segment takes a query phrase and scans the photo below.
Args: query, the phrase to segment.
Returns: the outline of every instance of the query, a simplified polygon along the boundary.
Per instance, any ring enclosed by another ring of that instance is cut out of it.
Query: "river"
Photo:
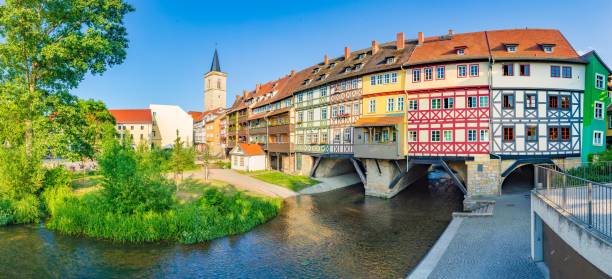
[[[42,225],[11,226],[0,228],[0,278],[237,278],[397,278],[404,277],[418,262],[434,243],[450,221],[452,212],[461,209],[462,195],[447,179],[440,179],[438,175],[417,182],[392,199],[388,200],[364,196],[363,186],[359,185],[312,196],[302,196],[287,200],[280,215],[269,222],[241,235],[227,237],[196,245],[185,245],[170,243],[142,244],[122,244],[86,238],[79,238],[64,236],[45,229]]]

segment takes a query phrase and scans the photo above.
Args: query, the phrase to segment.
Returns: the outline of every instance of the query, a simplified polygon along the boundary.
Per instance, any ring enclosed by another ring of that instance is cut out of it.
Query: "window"
[[[323,120],[327,119],[328,113],[327,107],[323,107],[322,109],[321,107],[321,119]]]
[[[327,144],[328,142],[328,134],[327,132],[323,132],[322,130],[321,135],[321,144]]]
[[[549,131],[548,138],[549,141],[558,141],[559,138],[558,133],[558,128],[556,127],[549,127],[548,130]]]
[[[304,135],[297,135],[297,144],[304,144]]]
[[[360,114],[359,103],[354,103],[353,110],[353,114],[358,115]]]
[[[244,157],[240,157],[240,166],[244,166]]]
[[[436,79],[441,80],[445,79],[445,66],[440,66],[436,67]]]
[[[413,69],[412,74],[412,81],[416,83],[416,82],[420,82],[421,80],[421,69]]]
[[[508,52],[516,52],[517,48],[517,45],[506,45],[506,48]]]
[[[394,103],[394,97],[393,99],[392,97],[387,99],[387,111],[389,112],[394,111],[395,108]]]
[[[417,131],[411,130],[409,131],[408,132],[408,141],[411,142],[416,142],[417,140]]]
[[[458,65],[457,68],[457,75],[459,78],[463,78],[467,76],[467,66],[465,65]]]
[[[342,115],[345,114],[345,106],[343,105],[339,105],[338,108],[338,114]]]
[[[526,140],[529,141],[534,142],[532,141],[537,141],[537,126],[527,126],[526,129]]]
[[[453,141],[453,139],[452,130],[447,130],[443,131],[443,138],[444,142],[449,142]]]
[[[344,131],[343,135],[343,139],[345,144],[350,144],[351,142],[351,137],[352,135],[351,128],[345,128]]]
[[[555,78],[559,78],[561,75],[561,73],[560,66],[551,66],[551,74],[550,72],[551,77]]]
[[[522,64],[519,66],[520,76],[530,76],[530,65],[528,64]]]
[[[429,81],[433,80],[433,68],[429,67],[424,69],[424,79],[425,81]]]
[[[391,73],[391,83],[397,83],[397,73]]]
[[[440,131],[436,130],[437,131],[431,131],[431,142],[440,142]]]
[[[488,107],[489,105],[489,97],[487,96],[480,96],[479,99],[479,107],[483,108],[484,107]]]
[[[471,96],[467,97],[467,107],[470,108],[476,108],[477,106],[477,98],[474,96]]]
[[[489,141],[489,131],[487,130],[480,130],[480,140],[481,142],[485,142]]]
[[[299,94],[297,95],[296,96],[297,102],[300,103],[298,102],[303,102],[303,94]]]
[[[444,98],[444,109],[453,109],[454,107],[454,98]]]
[[[456,51],[457,55],[464,55],[465,53],[465,49],[461,48],[458,48]]]
[[[504,127],[503,130],[503,140],[506,141],[514,141],[514,128],[512,127]]]
[[[418,110],[418,101],[416,100],[409,100],[409,105],[408,110],[415,111],[413,110]]]
[[[543,46],[543,51],[547,53],[552,53],[553,51],[553,47],[551,46]]]
[[[431,109],[440,109],[441,107],[441,99],[437,98],[439,99],[432,99],[431,102]]]
[[[514,108],[514,95],[503,95],[502,107],[505,109],[510,109]]]
[[[362,54],[358,54],[357,59],[363,59],[365,57],[365,53],[360,53]]]
[[[560,104],[561,105],[560,108],[563,109],[569,109],[571,105],[570,96],[560,96],[561,101]]]
[[[332,106],[332,118],[335,118],[337,116],[338,112],[337,113],[337,108],[336,106]]]
[[[563,66],[562,69],[562,77],[565,78],[572,78],[572,67],[568,66]]]
[[[603,115],[604,115],[603,111],[604,103],[602,102],[596,101],[594,105],[595,110],[594,111],[594,118],[596,119],[603,120]]]
[[[595,86],[597,89],[604,90],[605,88],[605,84],[604,80],[605,80],[604,76],[600,74],[596,74],[595,81]]]
[[[558,96],[548,96],[548,107],[551,108],[555,109],[558,108]]]
[[[502,72],[503,76],[514,76],[514,65],[512,64],[503,64],[502,67]]]
[[[571,134],[570,127],[562,127],[560,128],[561,132],[561,140],[564,141],[569,141],[571,137]]]
[[[404,97],[398,97],[397,102],[397,110],[400,111],[404,111]]]
[[[140,127],[141,130],[144,130],[144,126],[142,124]]]
[[[477,64],[474,64],[470,65],[470,76],[473,77],[478,77],[479,75],[479,65]]]
[[[593,138],[593,145],[600,146],[604,145],[603,144],[603,132],[601,131],[594,131]]]
[[[395,57],[387,57],[386,60],[386,64],[393,64],[395,61]]]
[[[303,114],[303,112],[299,112],[298,115],[298,123],[301,122],[303,122],[303,117],[304,119]]]
[[[388,73],[383,75],[384,77],[384,84],[389,84],[390,82],[390,74],[389,75]]]
[[[314,119],[314,110],[309,110],[307,113],[307,120],[309,121],[313,121]]]
[[[375,99],[371,99],[370,101],[369,99],[369,105],[368,112],[373,113],[376,111],[376,101]]]
[[[476,130],[468,130],[468,142],[475,142],[477,138]]]
[[[377,76],[375,75],[374,75],[370,77],[370,83],[372,86],[376,85],[377,81],[376,80]]]
[[[536,107],[536,95],[532,94],[527,94],[525,97],[525,108],[528,109],[535,109]]]
[[[140,134],[140,140],[143,140],[144,137],[143,134]]]
[[[130,126],[130,130],[134,130],[134,126]]]
[[[323,97],[327,96],[327,87],[324,87],[320,88],[320,96]]]

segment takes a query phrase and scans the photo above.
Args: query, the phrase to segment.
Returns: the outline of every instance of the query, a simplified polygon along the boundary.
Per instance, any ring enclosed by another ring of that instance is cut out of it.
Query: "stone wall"
[[[349,158],[322,158],[316,171],[314,175],[316,177],[331,177],[355,172],[354,167]],[[304,164],[304,162],[301,163]]]
[[[408,172],[404,173],[406,171],[406,160],[398,160],[399,170],[392,160],[378,160],[378,165],[380,168],[380,173],[376,164],[376,160],[372,159],[362,159],[366,168],[366,176],[365,195],[387,198],[391,198],[423,176],[427,175],[427,172],[430,165],[412,165],[408,167]],[[393,179],[400,173],[404,175],[402,177],[393,188],[389,187]]]
[[[503,165],[507,165],[506,167],[515,162],[512,160],[503,160],[501,170],[500,169],[500,160],[496,159],[490,159],[488,155],[478,155],[480,156],[475,156],[473,161],[466,161],[465,163],[467,167],[467,186],[468,196],[490,196],[499,195],[501,192],[500,188],[501,186],[501,172],[504,170]],[[512,161],[511,163],[505,162],[507,161]]]

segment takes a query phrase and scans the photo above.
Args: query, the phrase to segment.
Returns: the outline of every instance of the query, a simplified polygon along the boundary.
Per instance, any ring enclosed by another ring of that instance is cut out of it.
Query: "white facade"
[[[236,146],[230,153],[231,159],[231,168],[237,170],[247,171],[251,171],[266,170],[266,158],[265,154],[259,155],[254,155],[250,156],[246,155]]]
[[[158,127],[160,135],[160,146],[163,148],[171,147],[176,139],[178,130],[178,135],[187,147],[193,145],[193,118],[186,112],[179,107],[174,105],[161,105],[151,104],[150,109],[153,115],[154,124]]]
[[[514,88],[529,89],[534,88],[545,89],[558,89],[583,91],[585,83],[584,79],[585,71],[585,65],[580,64],[558,63],[546,63],[526,61],[509,61],[505,62],[497,62],[492,65],[492,82],[491,86],[494,88]],[[551,77],[551,66],[559,66],[561,70],[564,67],[571,67],[571,78],[557,77]],[[513,66],[513,76],[504,76],[502,66],[511,63]],[[520,69],[520,65],[529,65],[529,76],[521,76]]]

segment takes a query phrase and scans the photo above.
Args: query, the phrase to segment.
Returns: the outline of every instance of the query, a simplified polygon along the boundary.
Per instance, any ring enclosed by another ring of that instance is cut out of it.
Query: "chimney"
[[[243,90],[243,98],[247,98],[246,97],[248,91],[247,90]]]
[[[373,39],[371,48],[372,50],[372,54],[376,54],[377,53],[379,49],[379,45],[377,41]]]
[[[291,70],[290,76],[294,76],[296,72],[295,70]]]
[[[448,36],[453,36],[454,34],[454,30],[453,29],[449,29],[448,32]]]
[[[258,92],[260,89],[260,84],[256,84],[256,91],[254,92]]]
[[[396,36],[396,46],[397,50],[401,50],[404,49],[405,45],[405,41],[404,34],[403,32],[398,32]]]
[[[323,63],[324,65],[328,65],[329,63],[328,55],[326,54],[325,53]]]
[[[345,47],[344,52],[344,59],[347,60],[349,59],[350,55],[350,49],[349,47]]]
[[[418,32],[418,45],[423,45],[424,41],[424,37],[423,32]]]

